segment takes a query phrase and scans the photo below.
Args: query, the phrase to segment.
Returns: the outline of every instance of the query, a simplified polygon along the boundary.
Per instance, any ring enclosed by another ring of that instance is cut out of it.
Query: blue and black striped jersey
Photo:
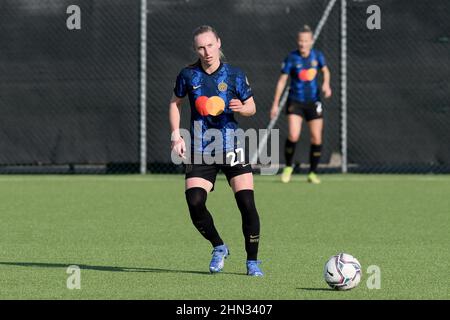
[[[320,91],[317,79],[318,72],[326,65],[325,59],[323,53],[312,48],[308,57],[303,58],[298,50],[293,51],[287,56],[282,65],[281,72],[285,74],[289,74],[291,79],[289,95],[288,99],[300,102],[315,102],[320,100]]]
[[[204,133],[209,129],[217,129],[222,132],[223,144],[223,151],[227,152],[235,149],[234,135],[230,134],[239,128],[234,116],[234,112],[229,108],[229,101],[233,99],[238,99],[243,102],[253,96],[252,90],[244,73],[241,69],[230,65],[226,63],[221,63],[217,70],[210,74],[206,73],[199,64],[183,68],[177,77],[174,89],[174,93],[179,99],[188,95],[191,109],[191,144],[194,152],[199,153],[204,153],[206,148],[213,141]],[[195,123],[202,130],[194,130]],[[207,110],[202,113],[198,110]]]

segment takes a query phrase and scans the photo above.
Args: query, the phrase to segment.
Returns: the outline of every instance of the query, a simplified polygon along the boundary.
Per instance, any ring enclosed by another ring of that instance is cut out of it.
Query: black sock
[[[295,154],[296,142],[293,142],[288,139],[286,139],[285,146],[285,154],[286,166],[292,166],[292,162],[294,154]]]
[[[242,221],[242,230],[244,235],[245,241],[245,247],[247,254],[247,260],[257,260],[258,249],[260,232],[260,224],[258,212],[257,212],[254,199],[254,194],[253,190],[242,190],[235,193],[236,202],[238,206],[241,213]]]
[[[205,238],[210,241],[213,247],[219,246],[224,244],[217,231],[214,225],[213,219],[206,207],[207,192],[202,188],[195,187],[190,189],[186,190],[185,194],[189,209],[191,218],[194,225],[203,236]]]
[[[315,173],[317,172],[317,168],[320,161],[322,146],[323,145],[317,145],[311,144],[310,151],[310,172],[314,172]]]

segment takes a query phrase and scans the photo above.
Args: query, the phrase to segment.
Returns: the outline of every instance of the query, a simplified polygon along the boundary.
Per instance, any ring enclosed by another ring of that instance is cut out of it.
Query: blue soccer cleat
[[[247,268],[247,275],[252,276],[262,276],[264,275],[260,268],[259,269],[259,264],[261,264],[261,261],[257,260],[247,260],[247,264],[246,262]]]
[[[225,258],[229,255],[229,248],[225,245],[226,244],[214,247],[212,254],[213,255],[210,264],[209,268],[211,273],[216,273],[221,272],[224,266],[224,262]]]

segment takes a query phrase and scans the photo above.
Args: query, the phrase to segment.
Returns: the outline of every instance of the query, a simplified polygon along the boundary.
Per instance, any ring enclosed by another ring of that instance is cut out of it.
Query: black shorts
[[[185,164],[185,179],[193,178],[196,177],[205,179],[211,182],[213,185],[212,191],[214,190],[214,186],[217,174],[221,170],[225,175],[229,184],[231,179],[237,176],[248,173],[252,173],[252,167],[245,156],[245,161],[234,163],[228,163],[224,162],[220,164],[208,164],[204,163],[200,164]]]
[[[303,103],[291,100],[287,101],[286,115],[293,114],[299,115],[303,118],[308,122],[312,120],[319,119],[323,119],[323,106],[321,101]]]

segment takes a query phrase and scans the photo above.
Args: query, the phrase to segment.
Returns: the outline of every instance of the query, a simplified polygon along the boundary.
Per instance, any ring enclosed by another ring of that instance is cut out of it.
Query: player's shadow
[[[47,263],[25,262],[1,262],[0,260],[0,265],[16,266],[25,267],[48,268],[67,268],[72,265],[77,266],[82,270],[90,270],[112,272],[144,272],[167,273],[186,273],[190,274],[211,275],[211,273],[206,271],[186,270],[182,270],[159,268],[128,267],[104,266],[89,265],[72,263],[68,264],[58,263]],[[245,275],[243,273],[220,272],[224,274]]]

